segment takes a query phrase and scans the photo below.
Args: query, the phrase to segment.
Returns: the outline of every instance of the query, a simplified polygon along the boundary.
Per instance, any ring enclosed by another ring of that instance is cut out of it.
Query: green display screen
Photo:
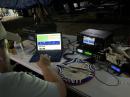
[[[91,52],[87,51],[85,51],[84,54],[87,55],[91,56],[93,54]]]

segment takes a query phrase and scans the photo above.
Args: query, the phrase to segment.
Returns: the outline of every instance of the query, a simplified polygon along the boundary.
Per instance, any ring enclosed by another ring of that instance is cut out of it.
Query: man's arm
[[[41,55],[40,58],[39,62],[38,60],[38,65],[41,69],[44,75],[45,80],[50,81],[48,82],[52,82],[56,84],[59,90],[60,94],[61,97],[65,97],[66,95],[66,88],[64,83],[57,73],[51,68],[50,63],[51,65],[49,58],[46,56]]]

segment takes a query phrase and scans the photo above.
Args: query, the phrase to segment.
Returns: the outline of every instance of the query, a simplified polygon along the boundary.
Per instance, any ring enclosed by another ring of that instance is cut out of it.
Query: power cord
[[[111,75],[117,80],[116,84],[108,84],[104,82],[95,75],[95,79],[101,83],[106,85],[107,86],[117,86],[121,83],[120,82],[116,75],[115,75],[110,72],[109,71],[109,67],[110,63],[106,62],[107,63],[103,63],[98,61],[98,64],[101,66],[98,68],[101,68],[97,70],[96,68],[95,71],[98,71],[103,70],[107,72]],[[101,67],[102,64],[104,66],[105,64],[105,67]]]
[[[96,80],[103,84],[107,86],[118,86],[120,83],[119,79],[117,77],[113,75],[112,75],[117,81],[117,83],[115,84],[108,84],[99,79],[96,75],[94,76]]]
[[[72,46],[72,50],[71,51],[76,51],[74,50],[75,46],[73,43],[77,42],[77,40],[71,41],[69,41],[71,40],[66,37],[62,37],[68,41],[68,43],[63,46],[65,47],[66,45],[68,50],[69,49],[70,50],[70,46]]]

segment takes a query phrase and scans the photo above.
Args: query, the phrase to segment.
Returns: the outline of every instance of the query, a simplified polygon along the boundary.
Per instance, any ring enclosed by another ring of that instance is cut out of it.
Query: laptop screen
[[[53,50],[61,50],[62,49],[61,44],[61,33],[49,33],[47,34],[38,34],[36,35],[37,43],[37,50],[40,51]]]

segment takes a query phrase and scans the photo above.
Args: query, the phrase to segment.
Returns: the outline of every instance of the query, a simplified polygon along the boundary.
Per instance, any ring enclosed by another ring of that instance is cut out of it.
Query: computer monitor
[[[56,50],[61,50],[62,48],[61,34],[62,33],[48,33],[46,34],[36,34],[36,39],[37,45],[36,43],[37,47],[37,50],[40,51]]]

